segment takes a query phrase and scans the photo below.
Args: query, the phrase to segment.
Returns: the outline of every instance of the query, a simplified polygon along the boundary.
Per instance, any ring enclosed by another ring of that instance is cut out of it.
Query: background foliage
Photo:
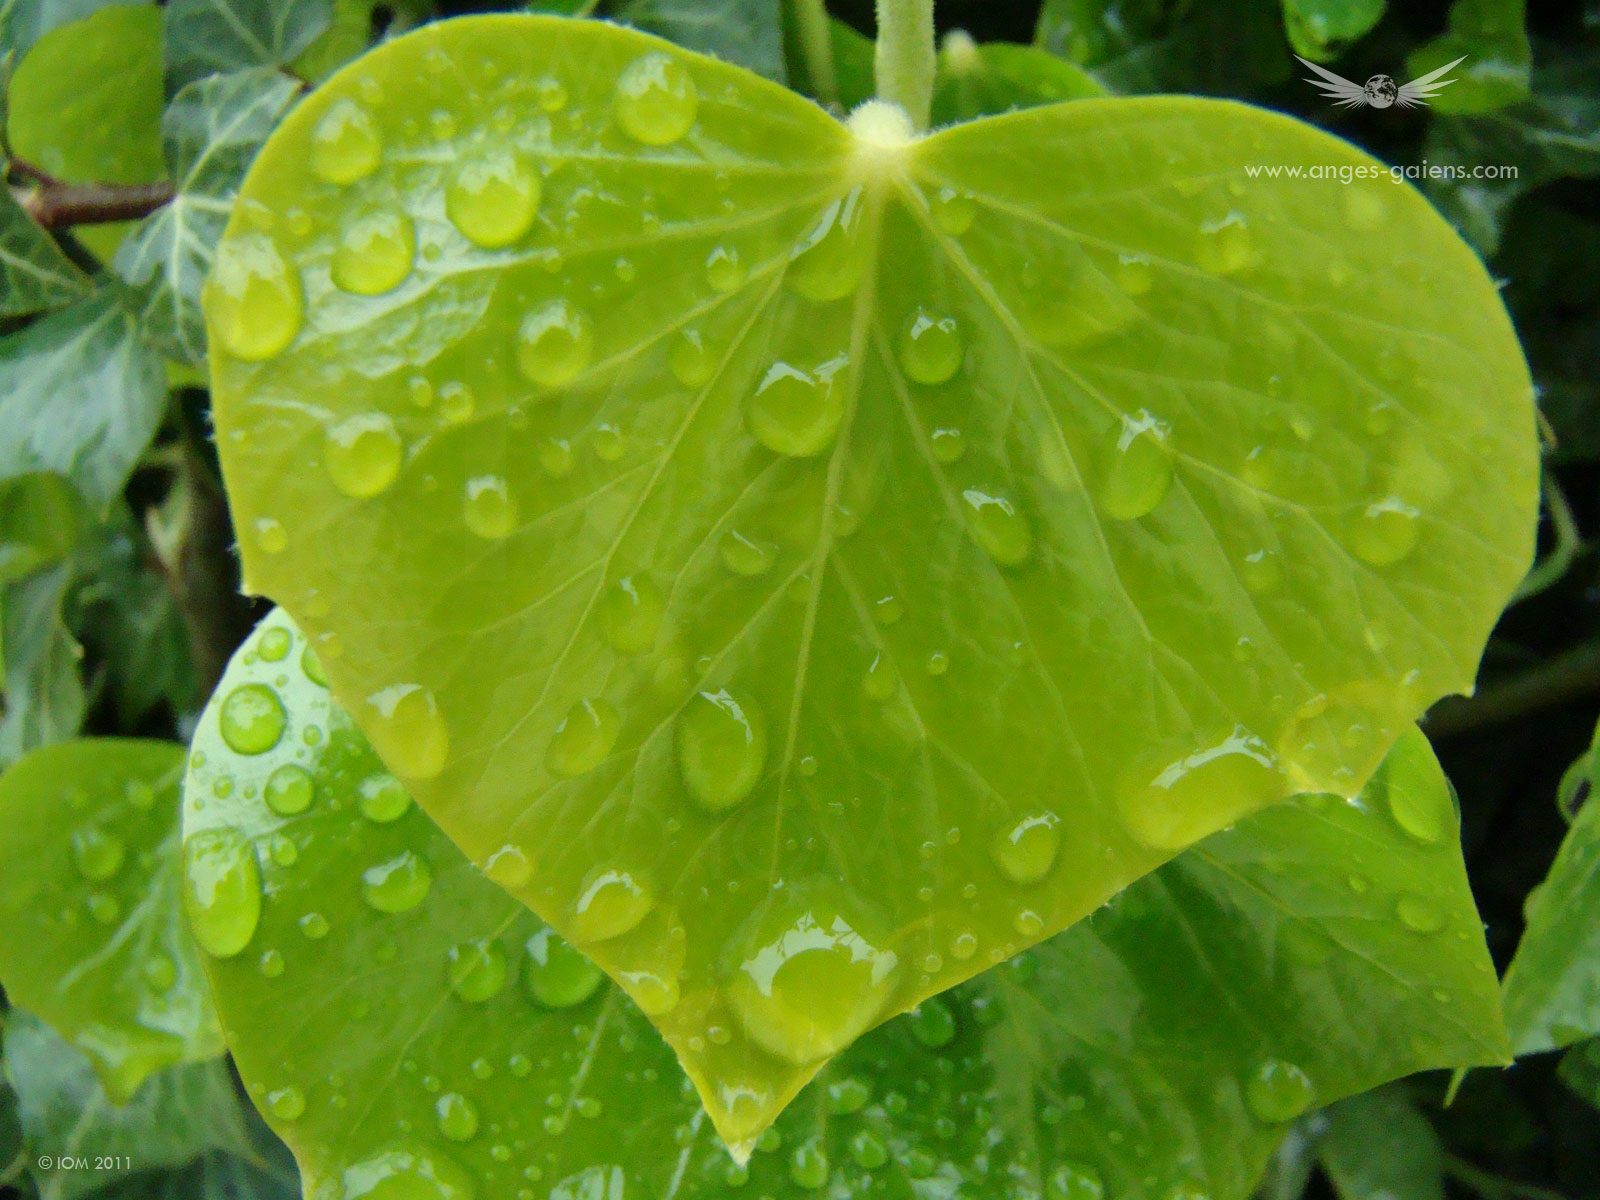
[[[1285,1140],[1263,1189],[1264,1196],[1572,1198],[1600,1196],[1600,1041],[1600,904],[1596,868],[1600,810],[1587,803],[1600,664],[1600,576],[1586,538],[1600,523],[1600,4],[1485,0],[1385,4],[1382,0],[1045,0],[944,0],[940,29],[1039,47],[1036,54],[946,42],[938,114],[953,119],[1022,97],[1033,103],[1083,93],[1079,64],[1110,92],[1191,91],[1244,98],[1312,120],[1394,164],[1514,164],[1516,180],[1422,182],[1423,190],[1504,281],[1504,294],[1533,367],[1548,428],[1544,557],[1492,640],[1476,697],[1440,704],[1425,725],[1460,796],[1470,880],[1502,973],[1527,938],[1507,989],[1517,1066],[1469,1074],[1447,1106],[1448,1078],[1418,1076],[1304,1117]],[[0,48],[8,187],[0,196],[0,764],[81,733],[185,739],[229,655],[261,613],[238,596],[236,566],[209,433],[199,290],[238,182],[259,145],[306,88],[374,41],[473,5],[355,0],[173,0],[163,7],[88,0],[0,0]],[[294,1196],[293,1168],[219,1060],[173,1065],[152,1078],[125,1109],[110,1104],[85,1061],[30,1015],[6,1013],[0,1105],[0,1186],[26,1196]],[[804,88],[812,85],[791,11],[762,0],[617,0],[595,14],[628,21]],[[1405,79],[1467,53],[1469,74],[1430,108],[1380,114],[1334,110],[1303,83],[1291,50],[1358,82],[1381,71]],[[870,3],[838,0],[833,40],[840,96],[870,95]],[[134,1172],[39,1172],[34,1156],[77,1148],[138,1156]],[[553,2],[533,8],[586,13],[595,5]]]

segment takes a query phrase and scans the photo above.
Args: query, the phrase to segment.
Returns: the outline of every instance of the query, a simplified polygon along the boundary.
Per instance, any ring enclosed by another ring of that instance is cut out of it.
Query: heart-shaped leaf
[[[168,1065],[217,1057],[223,1052],[222,1037],[194,945],[178,907],[178,788],[184,764],[183,747],[168,742],[89,738],[48,746],[23,757],[0,776],[0,910],[0,980],[9,999],[42,1018],[89,1058],[113,1104],[125,1104],[149,1074]]]
[[[1510,325],[1482,266],[1421,198],[1352,147],[1274,114],[1198,99],[1081,100],[914,137],[891,105],[868,105],[846,125],[772,83],[624,28],[503,15],[444,23],[386,44],[304,100],[257,157],[207,286],[219,444],[250,585],[282,602],[313,636],[334,687],[390,767],[473,860],[604,967],[664,1031],[730,1143],[746,1147],[825,1060],[876,1023],[1067,926],[1192,842],[1296,791],[1356,792],[1400,731],[1440,693],[1469,689],[1484,636],[1530,558],[1537,472],[1530,384]],[[1286,161],[1375,173],[1335,192],[1248,168]]]
[[[235,1058],[257,1104],[298,1153],[310,1197],[548,1197],[839,1196],[1039,1196],[1075,1200],[1104,1195],[1237,1200],[1247,1194],[1287,1122],[1304,1109],[1424,1067],[1506,1060],[1495,982],[1466,883],[1448,788],[1422,736],[1408,732],[1357,805],[1310,797],[1252,816],[1141,881],[1090,920],[860,1039],[779,1120],[745,1170],[730,1163],[667,1049],[629,1001],[535,917],[486,880],[413,805],[327,690],[293,625],[278,611],[244,645],[199,724],[185,792],[189,862],[214,863],[220,846],[260,888],[222,889],[204,920],[226,924],[228,905],[246,904],[228,955],[206,959]],[[227,715],[269,695],[283,723],[275,745],[252,755],[230,747]]]

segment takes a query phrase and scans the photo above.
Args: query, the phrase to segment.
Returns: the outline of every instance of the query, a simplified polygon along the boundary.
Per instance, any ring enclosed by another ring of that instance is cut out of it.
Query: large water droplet
[[[478,1131],[479,1117],[477,1109],[470,1099],[458,1092],[450,1092],[439,1096],[435,1103],[435,1116],[440,1133],[450,1141],[461,1143],[471,1141]]]
[[[664,613],[665,600],[660,590],[647,575],[634,575],[621,578],[607,592],[600,605],[599,617],[605,639],[619,654],[634,655],[649,650],[655,643]]]
[[[277,744],[285,728],[287,717],[281,701],[275,692],[266,684],[250,683],[237,686],[226,696],[219,711],[218,726],[224,741],[235,752],[246,755],[256,755],[269,750]]]
[[[380,1151],[347,1167],[342,1176],[343,1200],[474,1200],[477,1191],[471,1176],[455,1162],[438,1151],[408,1146],[394,1146]]]
[[[585,878],[573,906],[572,931],[574,939],[580,943],[589,944],[614,938],[635,928],[655,905],[652,893],[634,873],[620,868],[594,868]]]
[[[287,629],[279,626],[274,626],[264,630],[257,643],[257,652],[262,660],[268,662],[277,662],[284,659],[292,645],[292,637]]]
[[[238,359],[254,362],[269,359],[288,347],[302,328],[304,304],[300,280],[271,239],[261,234],[242,234],[226,238],[219,247],[205,287],[206,309],[223,348]]]
[[[516,527],[517,507],[505,478],[497,475],[483,475],[471,478],[466,482],[463,503],[463,520],[470,532],[487,540],[505,539]]]
[[[755,577],[766,573],[772,566],[776,559],[778,547],[772,543],[751,536],[736,528],[729,530],[722,540],[719,549],[719,554],[725,566],[735,574],[747,577]]]
[[[1270,1058],[1260,1064],[1245,1082],[1245,1101],[1253,1116],[1266,1124],[1281,1124],[1295,1119],[1311,1108],[1316,1096],[1314,1085],[1302,1069],[1291,1063]]]
[[[1404,770],[1400,764],[1392,764],[1392,757],[1384,763],[1380,777],[1391,817],[1399,828],[1417,842],[1428,845],[1438,844],[1455,829],[1457,818],[1448,790],[1432,772],[1413,772]],[[1402,739],[1414,736],[1420,739],[1424,735],[1407,732]]]
[[[588,318],[565,299],[556,299],[542,305],[525,316],[519,327],[516,346],[516,359],[521,373],[532,382],[547,387],[559,387],[573,380],[588,366],[593,350],[593,332]]]
[[[897,351],[902,368],[908,377],[918,383],[932,385],[945,382],[959,370],[965,354],[962,337],[955,318],[919,307],[906,320],[899,335]]]
[[[545,928],[532,935],[526,943],[527,964],[525,982],[530,993],[537,1002],[549,1008],[566,1008],[582,1003],[596,992],[604,978],[601,969],[550,930]]]
[[[705,265],[707,281],[714,290],[723,293],[729,293],[738,289],[746,280],[748,272],[737,249],[731,246],[723,245],[714,248],[708,255]]]
[[[413,909],[425,899],[431,887],[432,872],[427,860],[410,850],[406,850],[367,869],[362,874],[363,899],[374,909],[380,912],[393,914]]]
[[[1240,726],[1225,737],[1162,766],[1154,775],[1131,779],[1119,795],[1120,811],[1126,828],[1140,843],[1158,850],[1180,850],[1219,828],[1232,817],[1282,798],[1288,789],[1274,756],[1261,740]]]
[[[1125,414],[1116,441],[1104,457],[1097,499],[1103,512],[1116,519],[1131,520],[1140,518],[1152,511],[1166,495],[1173,478],[1173,467],[1166,426],[1146,410],[1130,415]]]
[[[399,775],[416,779],[432,779],[443,770],[448,760],[450,735],[432,692],[418,684],[396,684],[370,695],[365,702],[369,713],[364,728],[380,757]]]
[[[674,56],[664,53],[650,53],[635,60],[622,71],[617,83],[613,107],[618,122],[628,135],[645,145],[662,146],[677,141],[693,126],[698,108],[699,94],[689,70]]]
[[[1372,566],[1385,566],[1398,562],[1408,556],[1417,544],[1420,532],[1420,512],[1399,498],[1391,496],[1369,503],[1349,525],[1349,544],[1355,555]]]
[[[362,779],[358,787],[358,805],[363,816],[376,824],[389,824],[400,819],[410,809],[411,799],[404,787],[393,775],[386,772],[379,772]]]
[[[1244,214],[1234,211],[1222,218],[1202,225],[1196,248],[1196,260],[1203,270],[1216,274],[1234,274],[1251,266],[1255,258],[1254,243]]]
[[[1397,898],[1395,906],[1396,915],[1403,925],[1414,932],[1428,934],[1435,933],[1442,929],[1446,922],[1445,913],[1431,900],[1418,894],[1406,893]]]
[[[1011,496],[986,489],[969,488],[962,493],[968,529],[980,548],[996,562],[1004,566],[1017,566],[1031,555],[1033,539],[1028,523]]]
[[[402,442],[388,414],[375,411],[351,415],[325,431],[323,461],[330,479],[340,491],[354,498],[366,498],[379,494],[392,485],[398,476],[402,460]]]
[[[710,381],[717,367],[716,358],[698,330],[686,329],[679,333],[669,354],[669,368],[679,383],[688,388],[699,388]]]
[[[796,248],[786,276],[787,285],[804,297],[818,303],[840,299],[854,291],[860,281],[865,264],[865,257],[859,239],[863,217],[864,203],[861,189],[857,188],[828,206],[813,228]]]
[[[306,1105],[304,1094],[293,1085],[273,1090],[267,1094],[266,1100],[268,1112],[278,1120],[288,1122],[296,1121],[305,1113]]]
[[[259,921],[262,904],[259,867],[253,846],[236,829],[215,828],[200,831],[186,838],[183,847],[184,886],[183,891],[184,908],[196,940],[205,952],[222,959],[239,953],[250,943]]]
[[[617,709],[603,698],[585,698],[575,703],[553,733],[546,756],[547,765],[554,774],[566,778],[574,778],[590,772],[608,756],[620,731],[621,719]]]
[[[956,1019],[948,1004],[937,997],[930,997],[911,1011],[907,1018],[914,1036],[922,1045],[932,1048],[938,1048],[947,1045],[954,1039],[957,1029]]]
[[[1045,811],[1027,815],[996,835],[990,846],[991,854],[1003,873],[1015,883],[1028,884],[1042,880],[1053,867],[1060,845],[1060,821],[1055,813]]]
[[[278,767],[269,775],[262,792],[263,799],[271,811],[281,816],[293,816],[305,812],[311,805],[315,789],[314,783],[309,773],[303,768],[289,762]]]
[[[335,102],[318,121],[311,134],[311,165],[314,172],[327,182],[340,185],[352,183],[366,176],[376,169],[381,159],[382,140],[375,122],[367,111],[351,100],[342,99]]]
[[[809,372],[782,361],[774,363],[767,371],[746,406],[746,418],[752,433],[763,445],[777,453],[801,457],[819,455],[832,443],[844,413],[844,399],[833,378],[846,361],[841,355]]]
[[[722,690],[701,692],[692,698],[678,719],[677,744],[680,769],[688,792],[698,803],[713,812],[721,812],[746,799],[759,781],[764,769],[767,744],[766,719],[756,702],[744,692]]]
[[[110,879],[120,871],[126,856],[126,847],[120,837],[98,826],[87,826],[74,831],[71,837],[71,851],[76,868],[85,879],[98,882]]]
[[[506,843],[488,857],[481,866],[485,876],[503,888],[514,889],[524,886],[532,876],[534,864],[532,856],[523,848],[513,843]]]
[[[970,195],[945,185],[929,199],[929,207],[935,222],[943,232],[951,236],[960,236],[970,228],[976,215],[976,203]]]
[[[900,963],[877,924],[833,881],[820,880],[772,898],[749,919],[732,946],[725,995],[750,1038],[769,1052],[798,1065],[811,1064],[840,1051],[874,1023],[893,990]]]
[[[454,945],[448,953],[447,974],[452,991],[463,1001],[476,1004],[486,1002],[502,990],[508,976],[508,965],[504,950],[500,943],[492,939],[480,939]]]
[[[398,286],[411,273],[416,249],[414,224],[408,215],[391,211],[376,211],[362,214],[349,223],[343,231],[330,263],[330,276],[335,285],[345,292],[367,296],[382,294]]]
[[[450,220],[467,239],[485,249],[502,248],[520,239],[531,227],[540,200],[541,190],[537,175],[509,151],[493,147],[462,162],[456,169],[446,190],[446,211]]]
[[[789,1177],[797,1187],[808,1190],[819,1190],[826,1186],[830,1176],[830,1164],[825,1150],[819,1140],[811,1139],[797,1146],[792,1153],[789,1165]]]

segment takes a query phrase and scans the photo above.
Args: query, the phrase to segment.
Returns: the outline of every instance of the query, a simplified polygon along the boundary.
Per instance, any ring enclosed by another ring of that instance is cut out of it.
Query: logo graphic
[[[1297,55],[1297,60],[1317,74],[1320,78],[1307,77],[1305,81],[1319,87],[1323,96],[1333,100],[1337,106],[1351,108],[1373,107],[1379,109],[1394,107],[1409,108],[1426,105],[1441,89],[1456,80],[1440,78],[1465,60],[1466,55],[1403,85],[1397,85],[1392,77],[1382,74],[1372,76],[1364,84],[1357,84]]]

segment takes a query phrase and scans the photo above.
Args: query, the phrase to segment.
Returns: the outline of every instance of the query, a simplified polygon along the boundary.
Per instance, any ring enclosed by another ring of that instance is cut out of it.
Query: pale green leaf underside
[[[195,946],[178,908],[178,790],[184,758],[182,746],[166,742],[90,738],[48,746],[21,759],[0,776],[0,822],[7,834],[0,842],[0,980],[12,1002],[37,1014],[90,1059],[114,1103],[125,1103],[150,1073],[173,1064],[216,1057],[224,1051],[221,1034]]]
[[[1189,843],[1295,791],[1356,791],[1398,733],[1439,694],[1469,688],[1485,634],[1529,559],[1537,487],[1531,387],[1508,320],[1481,265],[1417,194],[1385,177],[1340,187],[1247,178],[1252,162],[1373,163],[1347,145],[1265,111],[1194,99],[1084,100],[956,127],[904,145],[868,145],[812,104],[743,72],[625,29],[517,16],[449,21],[385,45],[305,100],[264,149],[243,190],[208,296],[219,443],[249,583],[293,611],[322,650],[335,691],[448,835],[650,1008],[734,1143],[750,1140],[828,1055],[869,1026],[1072,923]],[[811,923],[834,930],[815,954],[794,951]]]
[[[87,279],[43,229],[33,222],[7,189],[0,197],[0,316],[17,316],[57,307],[83,296],[90,288]]]
[[[622,1195],[638,1200],[741,1195],[795,1198],[816,1187],[834,1195],[1078,1195],[1054,1182],[1069,1170],[1101,1180],[1108,1196],[1179,1196],[1181,1184],[1217,1200],[1245,1197],[1287,1122],[1304,1110],[1423,1067],[1505,1061],[1495,983],[1462,867],[1449,791],[1423,737],[1410,731],[1357,805],[1307,798],[1250,817],[1139,882],[1091,919],[860,1039],[790,1106],[742,1172],[731,1163],[668,1050],[635,1007],[586,963],[550,954],[542,923],[491,883],[402,795],[351,720],[305,670],[305,643],[281,612],[270,616],[240,651],[199,725],[185,790],[189,845],[230,843],[260,867],[260,913],[234,906],[248,940],[207,964],[238,1065],[256,1102],[300,1158],[310,1200],[341,1200],[384,1173],[426,1163],[456,1191],[418,1191],[431,1197]],[[228,698],[257,687],[278,698],[284,727],[271,750],[241,755],[221,733]],[[427,887],[405,889],[411,907],[381,912],[369,901],[373,869],[409,856],[426,866]],[[221,928],[230,912],[213,905],[207,927]]]

